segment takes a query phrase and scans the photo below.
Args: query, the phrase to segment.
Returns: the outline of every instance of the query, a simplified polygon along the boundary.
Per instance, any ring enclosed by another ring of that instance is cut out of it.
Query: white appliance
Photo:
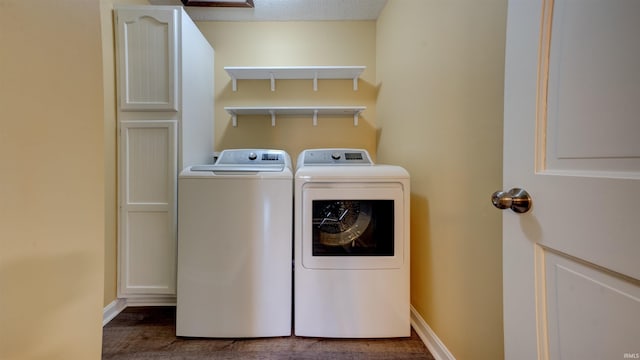
[[[178,210],[178,261],[176,334],[180,336],[229,338],[283,336],[291,335],[292,289],[291,257],[292,253],[292,173],[290,156],[285,152],[278,150],[239,149],[223,151],[214,165],[190,166],[181,172],[178,182],[179,199]]]
[[[298,336],[360,338],[405,337],[410,335],[409,260],[409,173],[399,166],[375,165],[366,150],[352,149],[314,149],[304,151],[299,155],[294,184],[294,229],[294,333]]]

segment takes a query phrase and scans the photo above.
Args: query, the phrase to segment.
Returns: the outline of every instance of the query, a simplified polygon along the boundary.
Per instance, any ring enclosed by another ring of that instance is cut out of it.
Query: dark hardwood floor
[[[434,359],[420,339],[413,330],[410,338],[388,339],[327,339],[323,338],[287,337],[248,339],[209,339],[183,338],[175,336],[175,307],[131,307],[126,309],[103,328],[103,342],[102,359],[173,359],[258,359],[262,360],[281,359],[313,359],[334,360],[347,359],[351,360],[360,359],[367,360],[390,359],[432,360]]]

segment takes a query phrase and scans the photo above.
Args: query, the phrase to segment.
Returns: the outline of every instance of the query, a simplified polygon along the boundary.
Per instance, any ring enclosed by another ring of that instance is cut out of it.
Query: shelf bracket
[[[232,113],[232,125],[233,127],[237,127],[237,115],[234,111],[234,113]]]
[[[313,117],[313,121],[312,123],[314,127],[317,126],[318,110],[314,110]]]
[[[354,114],[354,126],[357,127],[358,125],[359,116],[361,111],[355,111]]]
[[[271,126],[274,127],[276,126],[276,115],[275,110],[269,110],[269,112],[271,116]]]
[[[353,90],[356,91],[358,90],[358,78],[357,76],[353,78]]]
[[[275,77],[273,73],[271,72],[269,73],[270,75],[271,91],[275,91]]]
[[[318,90],[318,71],[314,72],[313,85],[313,90],[316,91]]]
[[[237,90],[237,81],[236,77],[231,77],[232,83],[232,91],[236,92]]]

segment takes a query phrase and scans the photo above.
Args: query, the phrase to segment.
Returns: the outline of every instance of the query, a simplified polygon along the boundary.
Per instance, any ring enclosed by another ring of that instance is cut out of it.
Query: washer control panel
[[[232,149],[222,151],[215,165],[284,165],[286,156],[283,150],[252,149]]]
[[[374,164],[366,150],[362,149],[311,149],[309,150],[304,150],[299,161],[305,166],[312,165],[372,165]]]
[[[271,172],[282,172],[286,169],[291,169],[291,160],[288,154],[282,150],[258,149],[233,149],[222,151],[217,160],[213,165],[195,165],[190,167],[190,171],[201,172],[210,172],[221,175],[236,175],[240,174],[244,175]]]

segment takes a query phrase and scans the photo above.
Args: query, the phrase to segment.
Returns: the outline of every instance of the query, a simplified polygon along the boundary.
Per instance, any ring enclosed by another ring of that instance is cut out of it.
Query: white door
[[[636,0],[509,0],[505,73],[504,189],[523,188],[532,196],[532,208],[522,215],[507,209],[503,215],[503,245],[505,358],[510,359],[613,359],[640,358],[640,1]]]

